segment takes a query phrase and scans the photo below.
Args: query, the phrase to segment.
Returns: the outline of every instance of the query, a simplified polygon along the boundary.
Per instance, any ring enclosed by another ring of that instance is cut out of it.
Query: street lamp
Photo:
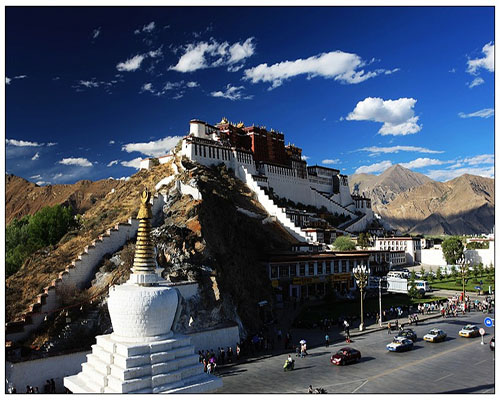
[[[459,272],[462,280],[463,292],[462,290],[463,309],[465,312],[465,283],[467,275],[469,271],[469,268],[471,264],[471,260],[469,260],[465,258],[465,254],[462,254],[462,255],[458,260],[457,262],[459,266]]]
[[[353,269],[353,273],[356,280],[356,283],[360,290],[361,304],[361,322],[359,328],[360,332],[364,330],[363,313],[363,290],[367,285],[368,277],[370,273],[370,269],[364,265],[360,265]]]

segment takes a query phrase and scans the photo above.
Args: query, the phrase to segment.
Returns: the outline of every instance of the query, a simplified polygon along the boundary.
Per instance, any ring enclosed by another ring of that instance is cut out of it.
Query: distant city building
[[[374,248],[377,250],[404,251],[406,256],[406,264],[410,266],[420,262],[421,238],[407,237],[377,237],[375,240],[375,244]]]

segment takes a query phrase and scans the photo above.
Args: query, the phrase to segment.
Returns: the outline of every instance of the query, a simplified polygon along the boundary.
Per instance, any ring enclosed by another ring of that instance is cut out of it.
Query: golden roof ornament
[[[223,117],[219,123],[220,124],[227,124],[228,122],[227,118],[225,117]]]
[[[141,194],[141,205],[137,217],[139,219],[139,223],[136,246],[134,260],[132,271],[135,274],[155,274],[155,270],[156,266],[154,245],[151,239],[151,235],[152,225],[151,226],[152,213],[150,201],[151,197],[151,193],[146,189]]]
[[[237,128],[243,128],[245,126],[243,122],[241,121],[237,124]]]

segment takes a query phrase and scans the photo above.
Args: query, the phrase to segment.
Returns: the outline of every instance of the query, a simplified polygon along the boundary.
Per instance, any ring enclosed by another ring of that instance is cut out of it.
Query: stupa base
[[[118,341],[111,335],[97,336],[97,343],[92,346],[92,353],[87,355],[87,362],[82,364],[82,370],[79,374],[63,378],[65,387],[74,393],[204,393],[214,391],[223,385],[221,379],[203,372],[203,365],[198,362],[198,355],[194,353],[194,348],[190,343],[190,338],[186,336],[177,334],[168,339],[143,343],[135,343]]]

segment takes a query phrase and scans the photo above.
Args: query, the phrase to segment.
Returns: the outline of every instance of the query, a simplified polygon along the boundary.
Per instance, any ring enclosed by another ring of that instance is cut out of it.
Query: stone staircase
[[[316,189],[311,187],[311,190],[321,197],[329,202],[337,208],[339,208],[344,212],[341,212],[345,215],[349,215],[352,219],[353,218],[358,216],[350,210],[345,206],[342,205],[324,194]]]
[[[58,276],[49,286],[45,287],[43,293],[39,294],[35,303],[31,305],[29,311],[23,316],[21,320],[6,323],[6,340],[16,341],[25,339],[32,331],[38,328],[43,321],[46,315],[56,310],[60,307],[60,302],[56,294],[56,287],[69,284],[81,288],[88,284],[94,275],[95,269],[104,255],[113,253],[120,249],[130,239],[135,237],[138,227],[138,220],[134,218],[130,218],[127,223],[120,223],[109,229],[103,234],[89,244]],[[157,193],[152,200],[152,207],[153,215],[157,215],[162,209],[164,202],[163,195]]]
[[[258,201],[265,209],[269,215],[275,217],[282,226],[298,241],[312,243],[312,239],[299,227],[297,227],[291,219],[287,217],[286,213],[273,202],[273,201],[257,183],[253,178],[251,174],[247,171],[245,167],[242,167],[244,171],[246,184],[257,196]]]

